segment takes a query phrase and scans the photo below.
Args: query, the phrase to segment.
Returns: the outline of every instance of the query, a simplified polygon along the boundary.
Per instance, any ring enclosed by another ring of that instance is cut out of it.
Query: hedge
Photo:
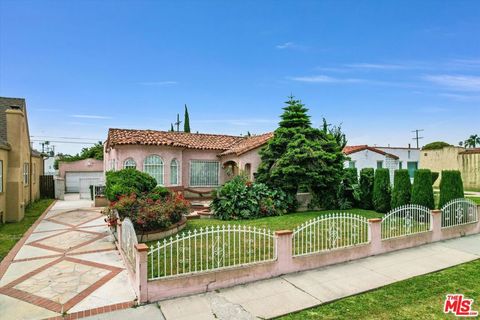
[[[106,198],[110,201],[114,201],[118,200],[119,196],[125,195],[129,195],[133,193],[138,194],[151,191],[155,188],[157,184],[154,178],[147,174],[132,168],[115,171],[110,171],[106,173],[106,185],[105,192]]]
[[[338,204],[339,208],[343,210],[351,208],[355,206],[357,201],[355,200],[354,191],[357,187],[358,183],[358,173],[356,168],[345,168],[343,178],[341,184],[340,184],[337,192]]]
[[[391,207],[391,194],[390,177],[389,170],[385,168],[375,170],[374,182],[373,197],[373,204],[375,211],[385,213],[389,211]]]
[[[408,170],[404,169],[395,170],[394,175],[394,185],[392,193],[392,197],[391,206],[392,208],[396,208],[410,203],[411,199],[411,188],[412,188],[411,184]]]
[[[411,199],[411,203],[414,204],[425,206],[431,209],[434,209],[434,198],[432,182],[432,175],[430,169],[419,169],[415,171]]]
[[[373,209],[373,198],[374,176],[374,168],[364,168],[360,170],[359,188],[360,190],[360,201],[359,206],[364,209],[369,210]]]
[[[432,185],[434,185],[439,176],[439,172],[432,172],[434,171],[431,172],[432,176]]]
[[[448,202],[453,199],[460,198],[464,197],[463,183],[460,171],[456,170],[443,170],[441,175],[440,188],[440,192],[439,209]]]

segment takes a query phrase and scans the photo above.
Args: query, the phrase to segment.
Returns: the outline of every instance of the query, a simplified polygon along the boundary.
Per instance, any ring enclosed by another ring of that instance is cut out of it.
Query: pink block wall
[[[96,171],[96,172],[100,171],[100,172],[104,171],[104,163],[102,160],[90,159],[81,160],[72,162],[59,162],[59,176],[65,179],[65,172],[92,172]]]

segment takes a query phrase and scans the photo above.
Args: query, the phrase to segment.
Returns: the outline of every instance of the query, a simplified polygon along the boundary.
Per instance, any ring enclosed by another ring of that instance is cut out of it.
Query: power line
[[[419,132],[424,131],[424,129],[414,129],[416,130],[411,131],[415,133],[415,137],[413,138],[412,139],[412,140],[416,140],[416,146],[418,150],[419,146],[419,140],[425,138],[419,136]]]
[[[67,137],[49,136],[36,136],[33,135],[29,137],[40,138],[48,138],[65,139],[82,140],[90,140],[101,141],[102,139],[91,138],[81,137],[82,138],[76,137]]]
[[[84,141],[59,141],[49,140],[49,142],[58,143],[75,144],[88,144],[95,145],[96,143],[89,141],[90,142]],[[33,139],[30,141],[37,142],[46,142],[43,140],[37,140]]]

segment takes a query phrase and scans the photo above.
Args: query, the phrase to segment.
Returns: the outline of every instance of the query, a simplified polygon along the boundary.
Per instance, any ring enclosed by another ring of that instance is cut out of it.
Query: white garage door
[[[90,185],[103,184],[104,179],[103,172],[66,172],[66,176],[65,180],[66,190],[67,193],[80,193],[82,198],[88,198],[90,193],[89,188]]]

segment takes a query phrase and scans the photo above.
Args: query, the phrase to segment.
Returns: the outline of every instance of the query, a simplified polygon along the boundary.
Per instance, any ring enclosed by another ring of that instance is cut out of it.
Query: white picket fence
[[[122,223],[121,239],[119,239],[121,242],[120,246],[133,271],[136,267],[136,252],[135,245],[138,244],[137,236],[136,235],[133,224],[129,218],[125,218]]]
[[[273,232],[264,228],[231,225],[223,226],[200,228],[200,230],[189,231],[166,240],[158,241],[156,245],[151,246],[148,255],[150,269],[148,279],[152,280],[180,275],[191,274],[220,269],[246,265],[275,260],[277,255],[275,236]]]
[[[431,212],[429,208],[420,205],[408,204],[396,208],[387,213],[381,223],[381,236],[383,240],[405,236],[418,233],[428,232],[431,228]]]
[[[446,228],[472,223],[478,221],[478,217],[477,206],[472,200],[464,198],[458,198],[452,200],[445,204],[442,208],[442,228]]]
[[[295,229],[293,233],[293,255],[298,256],[315,253],[323,251],[348,247],[368,243],[369,241],[369,227],[368,220],[364,217],[348,213],[334,213],[320,216],[306,222]]]

